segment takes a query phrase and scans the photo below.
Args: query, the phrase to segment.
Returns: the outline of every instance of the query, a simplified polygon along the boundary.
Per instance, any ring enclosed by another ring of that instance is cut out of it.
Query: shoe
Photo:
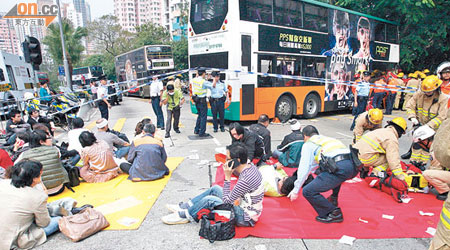
[[[205,133],[201,135],[198,136],[201,137],[208,137],[211,135],[209,133]]]
[[[216,129],[214,129],[214,133],[217,133],[219,131]]]
[[[336,197],[334,197],[330,195],[327,199],[327,200],[335,206],[337,207],[338,205],[338,198]]]
[[[169,225],[184,224],[191,222],[186,218],[184,218],[180,217],[179,213],[177,212],[162,217],[161,219],[163,222],[164,223]]]
[[[340,208],[337,208],[328,214],[327,217],[322,217],[318,216],[316,217],[316,221],[324,223],[339,223],[343,221],[343,216],[342,212]]]
[[[435,197],[439,200],[444,201],[447,199],[448,193],[447,191],[446,193],[440,194],[439,194]]]
[[[81,212],[87,208],[89,208],[87,207],[93,208],[93,206],[89,204],[86,204],[81,207],[77,208],[72,208],[71,212],[73,213],[71,214],[77,214]]]
[[[200,133],[198,131],[194,131],[194,134],[197,135]]]
[[[174,129],[175,132],[179,134],[180,133],[181,133],[179,129]]]
[[[163,128],[162,126],[161,130],[165,130],[164,126]]]
[[[174,213],[178,213],[178,212],[183,210],[180,206],[180,205],[171,204],[167,204],[165,205],[168,210]]]
[[[221,130],[220,128],[221,132],[225,132],[225,128],[221,128]]]
[[[165,138],[169,138],[170,136],[170,134],[166,133],[165,136]]]
[[[405,159],[410,159],[410,158],[412,154],[412,150],[410,149],[408,152],[402,155],[401,156],[402,159],[407,160]]]

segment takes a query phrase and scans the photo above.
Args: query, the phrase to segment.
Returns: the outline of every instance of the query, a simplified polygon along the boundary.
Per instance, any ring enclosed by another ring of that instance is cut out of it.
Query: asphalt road
[[[229,133],[212,133],[212,125],[207,125],[207,131],[213,135],[214,139],[191,141],[186,136],[193,134],[196,116],[192,115],[187,103],[182,109],[181,120],[181,134],[172,133],[174,147],[169,139],[164,139],[164,143],[169,156],[179,156],[186,157],[198,153],[200,160],[191,160],[186,158],[174,172],[170,180],[139,229],[132,231],[103,231],[78,243],[73,243],[60,233],[50,237],[48,241],[37,249],[61,249],[66,250],[77,249],[245,249],[263,250],[268,249],[365,249],[378,249],[389,250],[406,249],[411,250],[428,248],[430,239],[357,239],[352,246],[340,244],[337,240],[281,239],[265,239],[250,237],[211,244],[206,240],[200,239],[198,235],[200,225],[195,223],[173,226],[169,226],[162,223],[160,218],[168,213],[165,204],[178,202],[194,196],[208,188],[210,184],[210,177],[207,165],[197,165],[202,160],[214,161],[215,148],[226,147],[231,141]],[[156,118],[147,100],[136,98],[124,98],[124,102],[119,106],[113,107],[110,112],[110,127],[120,118],[126,118],[125,124],[122,130],[129,138],[133,138],[135,125],[144,117],[149,117],[156,122]],[[310,124],[316,126],[321,134],[341,139],[345,144],[351,144],[352,134],[349,130],[352,120],[351,114],[347,113],[325,114],[310,120],[299,120],[303,124]],[[290,130],[289,125],[271,124],[269,128],[272,134],[272,148],[276,147]],[[405,152],[410,145],[411,136],[405,136],[400,139],[400,153]],[[92,126],[92,122],[101,116],[96,111],[85,125]],[[65,139],[65,133],[61,133],[58,137],[60,141]],[[401,115],[405,117],[404,112],[394,112],[394,115]],[[214,169],[211,176],[215,176]],[[392,119],[392,115],[386,119]]]

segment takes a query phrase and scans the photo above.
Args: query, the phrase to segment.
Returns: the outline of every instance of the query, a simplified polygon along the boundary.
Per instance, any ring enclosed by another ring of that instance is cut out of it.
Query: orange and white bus
[[[231,93],[226,105],[225,118],[229,120],[256,120],[260,114],[265,113],[272,118],[276,116],[284,122],[294,115],[310,118],[321,112],[349,109],[352,105],[351,89],[348,85],[335,83],[352,81],[354,73],[360,69],[371,70],[376,69],[383,70],[394,69],[399,61],[398,27],[397,23],[316,1],[308,0],[191,0],[188,30],[189,56],[189,68],[199,67],[228,69],[222,72],[221,77],[229,87]],[[263,76],[264,73],[283,75],[284,77]],[[304,79],[285,79],[291,75]],[[191,111],[196,113],[195,106],[191,103]]]

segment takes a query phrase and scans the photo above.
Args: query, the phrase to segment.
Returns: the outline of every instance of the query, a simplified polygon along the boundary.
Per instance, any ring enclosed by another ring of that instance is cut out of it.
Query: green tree
[[[135,35],[129,32],[122,29],[118,22],[118,18],[114,16],[110,15],[104,15],[98,19],[88,24],[88,29],[89,37],[96,45],[97,49],[101,51],[102,53],[105,52],[114,57],[120,54],[128,51],[133,48],[133,40]]]
[[[116,80],[114,58],[113,56],[107,53],[103,53],[105,54],[101,54],[91,55],[85,58],[82,62],[83,66],[102,66],[104,72],[110,80]]]
[[[76,65],[81,59],[81,54],[85,49],[82,43],[82,38],[87,36],[87,31],[85,28],[79,27],[75,29],[69,20],[63,18],[62,22],[63,32],[65,43],[66,54],[69,64],[69,69],[72,70],[72,65]],[[48,26],[47,34],[43,40],[43,44],[47,45],[49,52],[54,62],[58,65],[63,65],[63,55],[60,34],[59,23],[53,23]]]
[[[336,4],[353,10],[398,22],[399,23],[400,43],[400,66],[406,71],[411,72],[427,68],[433,71],[443,61],[450,60],[450,1],[446,0],[404,0],[400,1],[384,0],[338,0]]]
[[[188,42],[186,38],[182,37],[183,38],[178,41],[172,41],[171,43],[174,61],[175,66],[175,70],[180,70],[189,68],[188,67]]]
[[[136,36],[134,40],[133,39],[134,48],[138,48],[143,46],[146,45],[169,44],[170,40],[170,35],[168,31],[165,27],[151,23],[147,23],[140,26],[136,27]]]

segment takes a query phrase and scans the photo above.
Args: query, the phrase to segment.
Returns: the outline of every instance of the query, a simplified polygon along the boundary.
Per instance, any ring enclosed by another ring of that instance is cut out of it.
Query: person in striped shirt
[[[240,142],[236,142],[227,147],[227,161],[223,166],[225,177],[224,186],[222,187],[215,185],[201,194],[186,202],[182,202],[177,205],[167,204],[166,207],[173,213],[161,218],[163,222],[170,225],[187,223],[194,220],[200,210],[205,209],[212,209],[221,204],[234,204],[234,210],[237,221],[237,226],[251,227],[254,226],[262,212],[262,205],[264,194],[264,186],[262,180],[262,176],[258,169],[255,165],[247,163],[248,159],[246,146]],[[239,178],[234,188],[231,188],[230,180],[233,172],[239,173]],[[237,200],[239,201],[239,206],[234,202]]]

